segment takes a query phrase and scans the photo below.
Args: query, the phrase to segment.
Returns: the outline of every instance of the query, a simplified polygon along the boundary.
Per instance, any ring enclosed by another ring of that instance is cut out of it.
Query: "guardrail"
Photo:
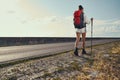
[[[75,41],[75,37],[0,37],[0,47],[7,46],[14,46],[27,45],[43,44],[49,43],[53,43],[66,42],[74,42]],[[114,39],[112,38],[92,38],[94,39]],[[90,40],[91,38],[86,38],[86,40]],[[114,38],[116,39],[120,39],[120,38]]]

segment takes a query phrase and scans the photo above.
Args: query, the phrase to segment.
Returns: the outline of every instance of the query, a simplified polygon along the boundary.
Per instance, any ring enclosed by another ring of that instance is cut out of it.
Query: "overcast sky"
[[[78,5],[80,5],[81,4],[84,8],[85,13],[89,20],[92,16],[94,19],[94,28],[93,32],[94,32],[93,36],[96,37],[120,37],[120,8],[120,0],[0,0],[0,37],[75,37],[75,32],[73,24],[73,15],[74,11],[78,9]],[[88,25],[87,26],[87,37],[90,37],[90,27],[92,26]]]

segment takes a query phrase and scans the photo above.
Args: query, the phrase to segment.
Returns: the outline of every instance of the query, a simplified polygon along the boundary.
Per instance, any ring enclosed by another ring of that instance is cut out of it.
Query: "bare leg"
[[[82,40],[83,44],[82,45],[83,49],[82,50],[82,54],[86,54],[85,47],[85,45],[86,33],[82,33]]]
[[[82,39],[83,43],[82,46],[84,50],[85,48],[85,43],[86,37],[86,33],[82,33]]]
[[[79,43],[80,39],[80,33],[76,33],[76,37],[75,48],[78,48]]]
[[[79,56],[78,53],[78,47],[80,39],[80,33],[76,33],[76,39],[75,46],[74,55]]]

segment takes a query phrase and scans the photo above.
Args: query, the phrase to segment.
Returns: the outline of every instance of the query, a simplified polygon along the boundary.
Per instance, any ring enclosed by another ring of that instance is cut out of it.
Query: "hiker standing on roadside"
[[[85,47],[86,31],[86,24],[89,24],[91,22],[87,20],[87,18],[84,13],[82,5],[79,5],[79,9],[78,10],[74,12],[74,19],[73,19],[76,32],[76,37],[75,46],[74,55],[79,56],[78,53],[78,46],[79,44],[81,34],[82,36],[82,54],[86,54]]]

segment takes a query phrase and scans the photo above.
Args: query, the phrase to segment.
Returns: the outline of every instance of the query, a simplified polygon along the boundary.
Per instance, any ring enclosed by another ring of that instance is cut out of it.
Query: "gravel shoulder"
[[[82,55],[81,54],[81,49],[79,49],[79,55],[81,55],[80,57],[77,57],[73,55],[73,51],[71,51],[67,52],[52,56],[49,56],[42,58],[31,60],[16,64],[0,68],[0,80],[87,80],[85,79],[90,80],[109,80],[119,80],[120,78],[119,74],[120,74],[119,70],[120,68],[120,41],[116,41],[118,42],[114,42],[106,44],[98,45],[93,47],[93,52],[94,53],[90,54],[91,50],[88,46],[88,48],[85,48],[89,55]]]

